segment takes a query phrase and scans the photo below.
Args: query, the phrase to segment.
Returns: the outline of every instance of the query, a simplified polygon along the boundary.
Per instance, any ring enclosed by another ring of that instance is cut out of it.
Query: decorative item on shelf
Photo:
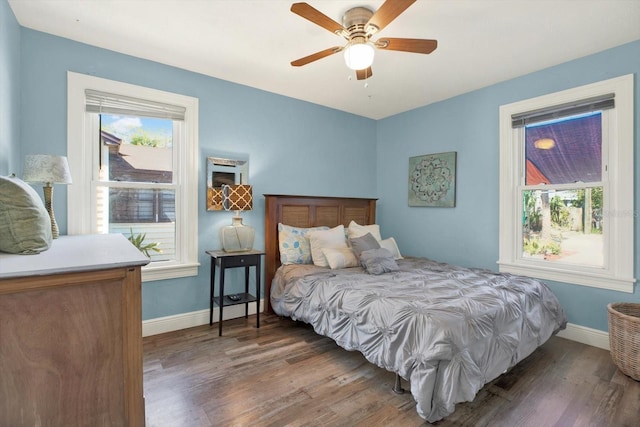
[[[235,211],[236,213],[232,220],[232,224],[221,228],[221,237],[223,250],[227,252],[234,252],[247,251],[252,249],[255,235],[255,231],[253,227],[243,224],[239,211],[245,211],[252,210],[253,199],[252,196],[252,186],[244,184],[222,186],[223,198],[223,206],[226,211]]]
[[[24,182],[40,183],[44,183],[43,191],[44,195],[45,207],[51,219],[52,236],[55,240],[59,237],[59,233],[53,210],[53,188],[52,184],[68,184],[72,183],[71,175],[68,164],[67,158],[64,156],[46,155],[38,154],[36,155],[27,155],[25,158],[23,178]]]

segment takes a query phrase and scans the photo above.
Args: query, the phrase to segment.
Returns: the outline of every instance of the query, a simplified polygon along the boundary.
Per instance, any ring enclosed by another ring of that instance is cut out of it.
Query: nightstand
[[[222,336],[222,330],[223,310],[225,306],[245,304],[245,318],[248,318],[248,311],[249,303],[256,302],[256,327],[259,328],[260,296],[261,264],[261,258],[265,253],[262,251],[254,250],[239,252],[227,252],[220,250],[211,250],[206,252],[211,258],[210,293],[210,325],[213,325],[213,308],[214,302],[219,308],[219,336]],[[225,270],[228,268],[236,268],[239,267],[244,267],[245,271],[245,292],[231,295],[226,295],[224,291],[225,279]],[[255,273],[256,285],[255,296],[249,292],[249,287],[250,267],[255,267]],[[219,268],[219,275],[220,291],[217,297],[214,297],[216,264]]]

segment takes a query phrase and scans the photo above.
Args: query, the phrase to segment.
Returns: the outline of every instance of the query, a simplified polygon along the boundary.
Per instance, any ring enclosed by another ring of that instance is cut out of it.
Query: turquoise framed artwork
[[[456,168],[457,152],[446,152],[412,157],[409,158],[408,195],[408,206],[434,207],[455,207],[456,185]]]

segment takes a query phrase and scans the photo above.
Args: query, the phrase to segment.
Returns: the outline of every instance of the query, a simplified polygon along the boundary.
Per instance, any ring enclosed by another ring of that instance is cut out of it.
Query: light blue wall
[[[18,143],[20,139],[19,113],[20,103],[20,28],[11,9],[5,0],[0,0],[0,7],[0,175],[7,175],[16,171],[19,163],[19,147]]]
[[[220,152],[250,154],[250,178],[257,200],[255,210],[243,215],[245,222],[256,227],[256,247],[263,247],[264,193],[378,197],[378,220],[385,236],[395,236],[403,252],[463,265],[497,269],[498,247],[498,111],[500,105],[625,74],[640,72],[640,41],[375,122],[363,118],[156,63],[100,49],[19,27],[5,0],[0,0],[0,61],[9,81],[0,80],[0,117],[9,127],[0,127],[0,173],[21,172],[21,159],[26,153],[66,153],[66,74],[68,70],[198,97],[200,101],[200,170],[199,249],[201,266],[199,277],[146,283],[143,287],[143,318],[148,319],[207,308],[209,263],[203,251],[219,247],[217,229],[230,222],[230,214],[206,212],[204,205],[204,177],[205,157]],[[444,151],[458,151],[457,200],[456,209],[407,207],[408,157]],[[606,331],[606,303],[613,301],[640,301],[640,292],[627,294],[559,283],[550,283],[567,311],[572,323]],[[66,231],[66,189],[56,188],[55,210],[63,235]],[[637,118],[635,165],[640,164],[639,127]],[[640,228],[636,219],[636,254],[640,237]],[[636,114],[640,90],[636,77]],[[636,182],[636,201],[640,192],[640,185]]]
[[[64,155],[67,149],[66,132],[66,79],[68,70],[191,96],[199,98],[200,181],[199,186],[199,234],[200,274],[193,278],[152,282],[143,284],[143,318],[148,319],[208,308],[209,262],[204,250],[220,248],[218,230],[223,225],[230,224],[232,214],[225,212],[207,212],[205,205],[205,175],[206,157],[220,152],[249,154],[250,160],[249,182],[253,185],[255,201],[253,211],[243,214],[244,222],[256,228],[255,248],[264,248],[264,194],[306,194],[375,197],[375,124],[372,120],[156,63],[93,47],[28,29],[22,28],[21,41],[22,63],[22,154],[49,153]],[[58,185],[55,191],[55,211],[62,235],[67,231],[66,188]],[[232,280],[239,287],[242,281]]]
[[[378,220],[384,233],[395,237],[403,253],[426,257],[459,265],[480,267],[497,270],[498,249],[499,167],[499,106],[505,104],[631,73],[635,74],[636,109],[635,136],[635,168],[640,164],[638,105],[640,90],[637,76],[640,71],[640,45],[639,41],[508,81],[382,120],[377,122],[378,188]],[[407,203],[408,157],[448,151],[457,151],[457,192],[455,208],[409,208]],[[549,283],[568,313],[570,323],[607,331],[606,304],[616,301],[640,301],[640,291],[630,294],[561,283]],[[636,202],[635,243],[637,255],[640,230],[638,223],[638,206]],[[636,172],[635,201],[640,194],[640,188]],[[636,255],[636,276],[640,265]]]

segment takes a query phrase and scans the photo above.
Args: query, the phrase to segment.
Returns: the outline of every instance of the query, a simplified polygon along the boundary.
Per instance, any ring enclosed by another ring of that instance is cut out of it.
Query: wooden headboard
[[[342,223],[346,228],[352,220],[362,225],[375,224],[376,199],[366,198],[324,197],[265,194],[265,269],[264,302],[265,312],[272,312],[270,304],[270,289],[273,278],[277,269],[280,265],[280,259],[278,237],[278,223],[304,228],[323,226],[334,227]]]

